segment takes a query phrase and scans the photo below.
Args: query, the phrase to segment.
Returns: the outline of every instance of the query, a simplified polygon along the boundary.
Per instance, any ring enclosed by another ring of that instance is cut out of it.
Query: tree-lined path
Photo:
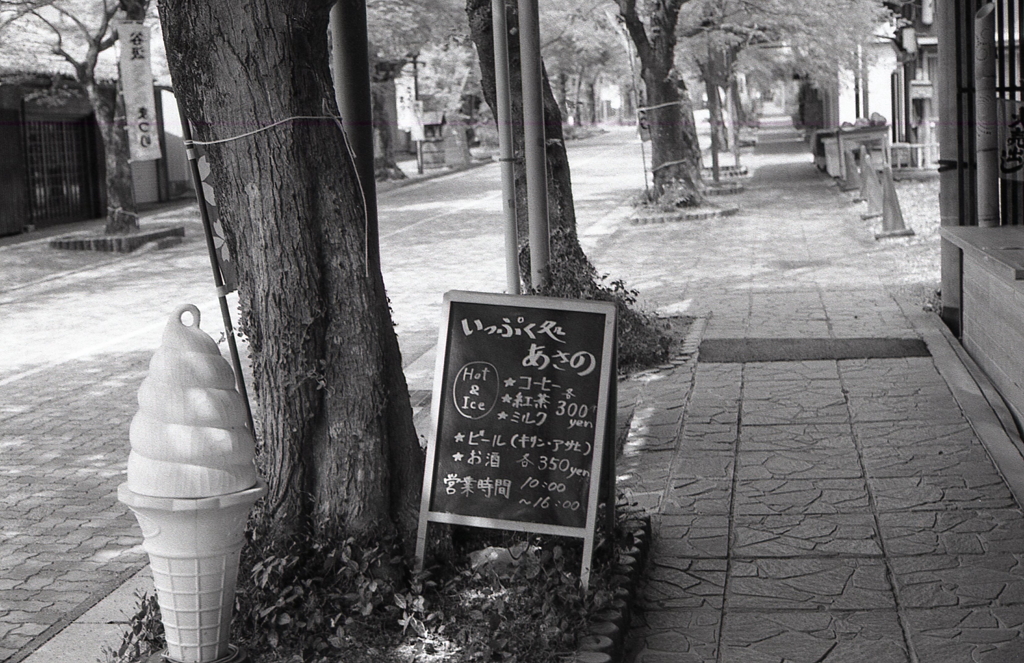
[[[8,488],[0,499],[0,663],[19,658],[34,640],[46,638],[145,563],[136,521],[115,498],[115,489],[124,478],[128,452],[128,425],[136,410],[135,395],[170,312],[180,303],[196,303],[203,312],[203,328],[217,338],[222,332],[200,224],[194,206],[188,205],[145,217],[142,224],[173,221],[186,223],[187,241],[180,246],[122,256],[49,251],[43,239],[20,243],[0,241],[0,477]],[[504,281],[499,170],[496,163],[382,192],[380,227],[383,269],[412,390],[429,390],[443,292],[452,288],[501,291]],[[579,163],[581,208],[592,207],[581,219],[581,233],[606,233],[605,203],[617,204],[630,194],[630,182],[642,182],[642,172],[626,173],[617,154],[639,149],[630,130],[618,130],[604,137],[571,145],[570,156]]]

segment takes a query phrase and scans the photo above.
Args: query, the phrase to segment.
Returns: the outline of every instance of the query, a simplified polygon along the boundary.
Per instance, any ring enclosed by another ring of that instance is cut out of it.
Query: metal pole
[[[512,128],[510,90],[510,76],[508,60],[507,26],[505,0],[492,0],[492,23],[494,42],[497,118],[499,140],[505,234],[507,290],[508,294],[521,294],[521,283],[518,260],[518,241],[514,173],[514,150]]]
[[[234,333],[232,320],[226,297],[229,291],[225,285],[214,241],[211,221],[203,188],[203,184],[198,162],[198,155],[192,141],[191,127],[180,100],[176,98],[185,147],[192,181],[195,189],[213,276],[225,333],[235,377],[236,388],[242,397],[246,410],[250,431],[255,436],[254,422]]]
[[[998,180],[999,176],[998,157],[996,86],[995,5],[987,2],[975,15],[975,56],[974,60],[975,76],[976,139],[977,167],[976,173],[977,193],[978,225],[982,227],[994,227],[1000,225]]]
[[[365,234],[367,270],[374,268],[379,269],[379,243],[377,221],[377,205],[374,170],[373,134],[366,12],[365,2],[361,0],[340,0],[331,8],[330,19],[335,95],[346,139],[354,159],[356,172],[364,199],[366,218]]]
[[[940,187],[939,201],[941,226],[953,227],[963,225],[959,212],[961,206],[959,180],[962,166],[958,146],[959,141],[958,126],[962,120],[958,118],[957,100],[959,96],[957,77],[959,57],[957,45],[956,0],[936,0],[934,7],[934,24],[938,42],[938,75],[936,79],[938,107],[937,137],[939,144],[940,165],[939,169]],[[961,275],[962,269],[960,249],[946,239],[942,239],[940,248],[942,305],[941,318],[958,338],[961,332]]]
[[[546,156],[546,144],[542,88],[543,79],[540,46],[538,0],[518,0],[521,61],[525,149],[528,201],[529,234],[531,265],[531,282],[534,290],[541,290],[548,284],[549,268],[549,231]]]
[[[422,108],[420,102],[420,98],[418,78],[418,55],[414,55],[412,58],[414,85],[413,104],[417,122],[419,126],[418,131],[421,136],[423,132],[422,119]],[[416,154],[417,174],[421,175],[424,174],[423,152],[423,143],[422,139],[415,140]]]

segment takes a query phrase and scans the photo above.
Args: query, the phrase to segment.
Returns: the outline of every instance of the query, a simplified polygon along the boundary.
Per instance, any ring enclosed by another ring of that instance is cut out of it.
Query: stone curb
[[[639,515],[639,508],[633,517],[635,524],[631,527],[632,546],[618,557],[613,578],[616,598],[612,601],[612,607],[596,615],[587,632],[581,639],[578,651],[566,659],[567,663],[611,663],[621,661],[624,654],[634,604],[650,550],[652,535],[650,515]],[[631,377],[640,378],[682,368],[692,363],[697,352],[707,322],[706,318],[696,318],[680,347],[666,363],[656,368],[642,371]],[[645,390],[642,381],[633,398],[631,414],[643,399]],[[617,509],[630,509],[627,496],[627,503],[618,502]],[[632,429],[627,423],[626,432],[627,439]],[[619,410],[623,412],[624,406],[620,398]]]
[[[748,167],[740,165],[742,166],[719,166],[719,178],[735,178],[748,177],[750,173]],[[702,171],[702,175],[707,178],[713,177],[713,169],[709,168],[704,168]]]
[[[118,588],[127,583],[138,573],[148,565],[148,559],[133,564],[126,570],[119,573],[115,579],[106,583],[99,589],[93,592],[88,599],[82,602],[72,611],[63,615],[61,619],[55,622],[33,638],[16,653],[7,663],[19,663],[32,656],[40,647],[60,634],[66,628],[77,621],[90,610],[108,597]]]
[[[907,316],[929,348],[937,369],[950,388],[952,394],[1019,505],[1024,505],[1024,445],[1011,412],[990,380],[935,313],[915,312]],[[905,312],[912,310],[912,304],[896,299]]]
[[[630,532],[631,546],[618,555],[612,579],[615,595],[609,607],[597,614],[590,623],[586,635],[581,638],[578,650],[567,660],[576,663],[609,663],[620,660],[623,654],[634,602],[642,572],[650,548],[651,532],[650,518],[642,515],[634,524]]]
[[[705,194],[709,196],[714,196],[735,195],[745,192],[745,186],[740,182],[733,180],[727,180],[718,184],[708,183]]]
[[[376,183],[376,190],[378,194],[432,180],[448,175],[460,173],[497,162],[494,157],[472,159],[471,162],[463,166],[451,167],[445,166],[430,170],[433,171],[422,175],[408,176],[404,179],[398,180],[387,180]]]
[[[183,225],[149,230],[143,230],[136,233],[121,235],[83,235],[78,233],[57,237],[48,241],[49,248],[68,250],[82,250],[123,253],[129,253],[150,242],[157,242],[158,248],[163,248],[180,242],[185,235],[185,229]]]
[[[695,221],[734,216],[740,211],[738,206],[697,211],[691,211],[681,210],[676,212],[660,213],[631,217],[630,222],[635,225],[642,225],[686,221]]]

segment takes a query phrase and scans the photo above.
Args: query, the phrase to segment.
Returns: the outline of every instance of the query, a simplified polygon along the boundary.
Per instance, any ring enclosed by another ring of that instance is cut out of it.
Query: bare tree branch
[[[0,0],[0,14],[7,12],[11,12],[10,16],[0,19],[0,33],[10,25],[31,14],[35,11],[51,4],[55,0]]]
[[[627,30],[637,50],[641,63],[649,62],[651,55],[651,46],[644,26],[636,11],[636,0],[616,0],[619,10],[619,15]]]
[[[74,23],[81,33],[85,36],[87,40],[92,40],[93,36],[88,27],[82,20],[62,7],[56,5],[52,5],[52,8],[60,14]]]
[[[53,53],[60,56],[68,62],[76,71],[80,78],[85,63],[78,61],[68,52],[63,48],[63,35],[60,29],[44,16],[35,10],[28,13],[37,19],[52,30],[56,37],[56,44],[52,50]]]
[[[104,0],[105,9],[99,35],[100,39],[97,45],[98,53],[110,48],[117,42],[117,34],[116,30],[112,30],[110,36],[105,40],[101,37],[107,33],[108,28],[112,19],[122,7],[117,3],[112,3],[108,5],[106,0]],[[144,0],[143,5],[148,5],[148,0]],[[145,13],[145,7],[142,8],[143,17]]]

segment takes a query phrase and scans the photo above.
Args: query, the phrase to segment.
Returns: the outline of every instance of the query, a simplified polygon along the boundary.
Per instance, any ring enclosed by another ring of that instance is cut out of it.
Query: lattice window
[[[25,133],[27,176],[30,216],[31,222],[36,223],[82,220],[93,216],[92,199],[89,189],[91,179],[87,170],[91,165],[87,157],[86,142],[88,134],[84,120],[47,120],[26,121]]]

